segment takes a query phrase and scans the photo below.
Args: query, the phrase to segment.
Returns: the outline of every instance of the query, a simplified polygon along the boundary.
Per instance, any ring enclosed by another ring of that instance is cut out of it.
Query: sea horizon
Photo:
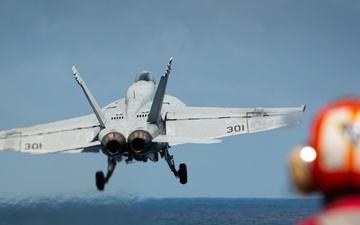
[[[64,224],[68,225],[75,224],[175,224],[258,224],[292,224],[301,219],[316,213],[321,207],[321,198],[234,198],[214,197],[182,198],[175,197],[157,198],[139,198],[132,196],[127,198],[123,197],[109,196],[91,198],[67,197],[59,195],[55,196],[39,198],[24,198],[22,199],[0,198],[0,223],[5,225],[20,224],[49,224],[57,225]]]

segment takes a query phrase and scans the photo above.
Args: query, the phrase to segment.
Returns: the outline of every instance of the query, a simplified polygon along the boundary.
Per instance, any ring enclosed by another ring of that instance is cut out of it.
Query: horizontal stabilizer
[[[222,141],[219,139],[209,139],[205,138],[187,137],[180,136],[164,135],[160,135],[158,136],[151,141],[154,142],[160,142],[169,143],[170,145],[183,144],[188,144],[186,143],[193,144],[210,144],[219,143]]]

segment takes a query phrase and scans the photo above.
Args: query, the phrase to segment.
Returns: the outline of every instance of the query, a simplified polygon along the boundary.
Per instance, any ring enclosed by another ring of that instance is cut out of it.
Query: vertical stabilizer
[[[152,123],[157,123],[161,118],[161,111],[163,103],[164,97],[166,90],[167,83],[168,77],[170,73],[171,67],[172,59],[171,57],[167,65],[166,71],[164,76],[162,76],[158,87],[152,104],[147,122]]]
[[[99,122],[101,127],[105,128],[105,123],[104,116],[102,111],[98,105],[96,101],[92,95],[90,91],[87,87],[84,81],[79,73],[75,67],[74,65],[72,68],[73,74],[76,80],[83,90],[94,112]]]

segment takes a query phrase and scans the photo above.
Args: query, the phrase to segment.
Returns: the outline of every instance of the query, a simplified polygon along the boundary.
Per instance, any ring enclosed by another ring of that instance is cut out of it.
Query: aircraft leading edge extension
[[[0,131],[0,150],[9,150],[32,154],[61,153],[74,153],[101,152],[108,157],[108,169],[106,175],[101,171],[96,172],[96,185],[99,190],[103,190],[115,169],[117,163],[123,161],[127,163],[135,161],[146,162],[150,160],[157,163],[159,157],[164,158],[173,174],[179,179],[181,184],[187,184],[187,169],[186,164],[180,164],[177,170],[173,158],[169,152],[169,148],[176,145],[189,143],[202,144],[209,144],[222,142],[219,138],[229,136],[263,131],[297,124],[301,122],[305,109],[305,105],[289,108],[230,108],[208,107],[193,107],[187,106],[176,97],[166,94],[166,88],[171,69],[172,57],[166,67],[165,75],[161,77],[159,85],[157,87],[153,74],[144,70],[136,76],[135,81],[128,89],[125,97],[113,102],[101,109],[76,68],[72,67],[73,74],[76,80],[81,87],[93,110],[94,114],[61,121],[24,128],[13,129],[5,131]]]

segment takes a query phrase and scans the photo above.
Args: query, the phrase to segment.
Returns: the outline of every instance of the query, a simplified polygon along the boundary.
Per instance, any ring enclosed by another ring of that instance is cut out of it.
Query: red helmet
[[[360,190],[360,98],[346,98],[328,105],[320,110],[316,115],[310,127],[308,143],[307,147],[298,148],[293,153],[290,159],[293,180],[300,190],[307,192],[314,190],[320,191],[324,193],[331,193],[339,191],[347,191]]]

